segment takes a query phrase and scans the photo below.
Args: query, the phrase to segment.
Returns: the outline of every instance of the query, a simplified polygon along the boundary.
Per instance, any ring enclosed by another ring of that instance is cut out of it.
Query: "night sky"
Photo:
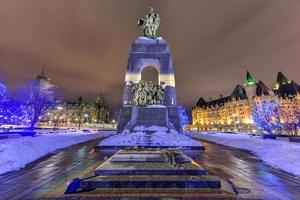
[[[255,79],[262,79],[270,88],[275,81],[278,70],[300,84],[300,0],[293,0],[208,0],[204,1],[200,0],[164,0],[153,1],[131,0],[80,0],[0,0],[0,78],[13,91],[25,82],[35,77],[46,63],[46,73],[52,80],[54,84],[60,88],[66,99],[74,100],[81,95],[87,100],[93,99],[100,93],[104,94],[109,105],[113,108],[117,108],[121,103],[121,99],[128,54],[132,43],[142,32],[136,25],[138,18],[143,17],[151,5],[160,15],[161,22],[158,32],[169,44],[173,55],[177,93],[179,103],[189,107],[193,106],[200,96],[207,97],[216,97],[221,94],[228,95],[232,91],[236,84],[244,83],[247,69],[253,74]]]

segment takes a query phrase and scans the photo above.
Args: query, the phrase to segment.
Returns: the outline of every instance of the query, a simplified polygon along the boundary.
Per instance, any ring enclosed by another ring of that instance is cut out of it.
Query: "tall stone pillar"
[[[153,67],[157,69],[159,73],[159,83],[165,88],[164,101],[164,105],[168,111],[167,114],[171,116],[168,117],[169,121],[168,126],[174,128],[179,131],[181,130],[179,123],[179,118],[177,110],[177,103],[174,72],[172,58],[169,47],[165,40],[161,38],[151,39],[144,37],[138,37],[132,45],[128,60],[127,71],[126,71],[124,88],[123,93],[123,100],[122,104],[123,106],[120,113],[118,127],[117,126],[118,132],[122,131],[125,127],[130,125],[131,116],[132,108],[134,105],[132,99],[132,87],[141,80],[141,73],[144,68],[149,67]]]

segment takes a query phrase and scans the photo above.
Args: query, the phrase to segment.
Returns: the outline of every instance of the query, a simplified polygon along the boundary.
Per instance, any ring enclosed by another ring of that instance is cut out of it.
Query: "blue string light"
[[[272,100],[273,101],[267,101],[255,102],[254,105],[252,115],[253,115],[254,125],[256,129],[265,131],[269,133],[273,133],[281,129],[280,119],[279,114],[279,105],[276,101]]]

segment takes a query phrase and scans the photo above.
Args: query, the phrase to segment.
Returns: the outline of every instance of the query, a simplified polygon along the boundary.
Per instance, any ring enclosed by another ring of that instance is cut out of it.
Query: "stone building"
[[[229,132],[239,131],[252,132],[257,132],[256,128],[254,126],[253,115],[253,104],[263,101],[266,102],[274,101],[278,102],[281,110],[288,110],[287,113],[289,113],[297,107],[299,108],[300,103],[298,104],[300,88],[298,84],[288,79],[279,71],[276,82],[272,90],[270,89],[261,81],[256,82],[251,74],[247,71],[245,86],[237,85],[230,96],[225,97],[221,96],[217,99],[210,99],[207,101],[203,98],[201,96],[196,105],[192,110],[192,123],[189,127],[190,130],[214,131]],[[284,122],[283,117],[281,117],[281,121]]]
[[[41,74],[38,74],[36,77],[36,81],[39,81],[39,87],[43,90],[48,91],[50,94],[52,91],[52,89],[56,89],[57,87],[52,83],[51,79],[47,77],[45,73],[45,69],[43,67]]]
[[[81,95],[76,102],[72,102],[64,101],[60,102],[57,106],[48,110],[44,115],[40,117],[39,122],[39,126],[58,126],[77,127],[83,124],[88,124],[109,123],[109,111],[107,106],[105,103],[104,96],[100,94],[95,101],[89,102],[83,102]],[[51,82],[50,78],[47,78],[43,68],[42,73],[36,76],[36,80],[39,81],[43,88],[47,89],[56,88]]]
[[[109,123],[109,112],[108,108],[105,104],[103,96],[99,96],[94,102],[83,102],[81,97],[75,102],[65,102],[61,103],[57,106],[49,111],[42,117],[40,121],[49,124],[57,124],[57,126],[81,126],[81,124],[86,124]]]
[[[273,89],[276,94],[278,97],[278,102],[280,106],[280,121],[282,125],[283,123],[283,130],[285,134],[292,135],[300,135],[300,128],[299,130],[300,122],[300,87],[297,83],[292,80],[290,80],[281,72],[279,72],[277,78],[276,82],[274,85]]]

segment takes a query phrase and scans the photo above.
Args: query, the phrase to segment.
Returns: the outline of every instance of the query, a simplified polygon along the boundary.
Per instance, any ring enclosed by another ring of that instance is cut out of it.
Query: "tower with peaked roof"
[[[253,98],[255,96],[256,84],[255,80],[252,75],[251,75],[249,71],[247,71],[246,77],[246,81],[244,85],[244,86],[246,93],[249,98]]]
[[[47,78],[45,71],[45,64],[42,69],[41,73],[36,76],[36,81],[39,81],[41,86],[41,88],[42,88],[47,90],[51,88],[55,88],[56,86],[51,83],[50,78]]]
[[[255,81],[252,75],[251,75],[249,71],[247,71],[246,78],[246,83],[249,87],[249,85],[254,85],[255,83]]]
[[[247,96],[249,99],[250,100],[256,97],[265,96],[273,95],[273,91],[271,90],[260,80],[257,83],[255,80],[248,70],[246,76],[246,81],[244,85],[245,91],[246,89]]]
[[[277,77],[276,82],[280,85],[284,85],[290,83],[290,81],[280,70],[277,75]]]
[[[279,73],[278,71],[276,82],[274,85],[273,89],[275,93],[276,94],[281,97],[284,98],[289,98],[294,96],[300,93],[300,87],[295,81],[291,80],[290,80],[280,71]]]
[[[36,80],[41,81],[46,81],[47,79],[46,75],[45,74],[45,67],[43,67],[41,72],[42,73],[36,76]]]

